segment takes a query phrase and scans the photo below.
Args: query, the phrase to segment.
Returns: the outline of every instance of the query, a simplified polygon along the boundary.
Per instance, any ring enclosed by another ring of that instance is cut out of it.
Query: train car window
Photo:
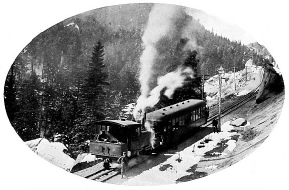
[[[171,131],[172,125],[172,121],[170,119],[168,122],[168,131]]]
[[[132,130],[132,138],[136,138],[139,137],[141,132],[140,133],[141,129],[140,126],[136,126],[138,127],[133,127]]]
[[[191,120],[190,114],[186,114],[185,117],[185,125],[189,124],[190,122],[190,118]]]
[[[204,107],[201,107],[201,117],[204,117]]]
[[[198,107],[196,110],[196,119],[197,121],[200,117],[200,109]]]
[[[180,125],[179,120],[179,118],[175,118],[175,121],[174,130],[177,130],[178,129]]]
[[[175,119],[172,119],[172,126],[175,126],[175,121],[176,123]]]
[[[111,125],[110,129],[110,133],[109,131],[110,135],[111,135],[119,141],[125,143],[127,138],[127,134],[126,129],[121,127],[117,125]]]
[[[207,112],[206,106],[203,106],[203,117],[207,116],[206,115],[206,110]]]
[[[179,119],[179,124],[180,126],[184,126],[184,116],[180,116]]]
[[[105,126],[103,125],[101,125],[101,131],[104,131],[105,130]]]
[[[195,110],[193,110],[192,115],[192,119],[190,120],[195,121]]]
[[[110,130],[110,126],[107,126],[107,130],[109,133]]]
[[[175,131],[176,127],[175,128],[176,124],[176,119],[172,119],[172,131]]]

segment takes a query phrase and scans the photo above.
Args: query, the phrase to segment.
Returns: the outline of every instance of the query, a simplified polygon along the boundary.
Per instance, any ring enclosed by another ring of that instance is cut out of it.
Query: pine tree
[[[7,76],[4,88],[4,98],[7,115],[11,123],[13,123],[15,116],[15,112],[17,111],[16,98],[16,83],[15,64],[12,64]]]
[[[19,96],[18,107],[19,105],[19,111],[15,113],[16,118],[14,127],[19,136],[21,137],[23,141],[34,139],[39,137],[40,133],[38,126],[39,108],[39,79],[34,71],[33,70],[29,78],[24,80],[21,85],[18,96]]]
[[[92,55],[91,60],[88,65],[88,69],[87,78],[85,79],[84,90],[83,88],[85,99],[85,107],[86,105],[85,112],[86,118],[85,125],[89,125],[96,120],[100,120],[105,118],[104,112],[105,100],[105,87],[109,84],[107,81],[108,76],[106,70],[105,71],[106,68],[104,62],[104,49],[103,45],[99,42],[94,46]]]
[[[4,99],[7,115],[12,125],[14,125],[14,120],[16,117],[16,113],[19,109],[18,104],[19,100],[18,95],[22,78],[22,73],[26,73],[27,69],[24,64],[23,57],[22,57],[23,52],[21,52],[17,57],[11,67],[7,75],[4,87]]]

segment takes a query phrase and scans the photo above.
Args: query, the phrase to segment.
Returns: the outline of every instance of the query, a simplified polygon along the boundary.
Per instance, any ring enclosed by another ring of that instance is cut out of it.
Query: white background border
[[[286,118],[288,114],[288,101],[286,101],[280,118],[269,138],[254,152],[244,159],[228,168],[215,174],[190,182],[174,185],[150,187],[150,189],[171,189],[175,188],[204,189],[288,189],[289,156],[288,138],[288,122]],[[12,0],[8,1],[1,1],[0,6],[1,21],[0,26],[0,82],[0,87],[2,95],[6,75],[12,63],[21,50],[38,34],[64,19],[95,8],[123,3],[136,3],[145,1],[132,1],[110,0],[100,1],[84,0],[80,1],[72,0],[51,0],[47,1],[19,0]],[[199,9],[235,24],[252,34],[254,38],[268,49],[279,65],[285,81],[285,88],[288,84],[288,57],[289,33],[288,29],[289,7],[287,1],[277,0],[272,1],[266,0],[216,0],[181,0],[175,1],[169,0],[165,1],[146,1],[164,3],[177,4]],[[36,190],[43,189],[47,190],[58,189],[146,189],[148,187],[132,187],[103,184],[84,179],[68,173],[52,165],[34,154],[21,140],[16,134],[9,122],[5,112],[3,98],[0,102],[1,119],[0,136],[0,172],[1,178],[0,189],[22,189]]]

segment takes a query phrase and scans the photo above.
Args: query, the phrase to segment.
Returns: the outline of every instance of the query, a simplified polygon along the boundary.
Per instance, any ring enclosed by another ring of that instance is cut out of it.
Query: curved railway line
[[[120,172],[118,168],[112,168],[106,171],[103,167],[103,162],[100,162],[93,166],[73,173],[75,174],[85,178],[101,182],[104,182],[110,179],[119,174],[120,174]],[[221,117],[222,117],[230,113],[252,100],[255,99],[258,92],[258,90],[262,82],[261,82],[257,88],[254,90],[245,95],[239,97],[234,101],[233,102],[226,105],[222,105],[221,110]],[[218,110],[215,108],[218,108],[218,105],[214,105],[210,110],[212,110],[212,112],[210,112],[210,115],[206,124],[205,124],[200,128],[208,127],[213,119],[214,118],[218,116]]]
[[[242,106],[248,102],[256,98],[256,96],[261,85],[263,81],[263,72],[265,71],[261,70],[262,72],[260,72],[261,81],[259,85],[253,90],[247,94],[239,97],[235,101],[230,104],[223,106],[222,104],[221,117],[232,112],[238,108]],[[212,108],[214,109],[214,111],[210,112],[210,115],[206,124],[202,126],[204,127],[208,126],[213,119],[219,115],[218,111],[215,111],[215,107],[216,108],[218,108],[218,105],[214,105]]]
[[[232,112],[238,108],[242,106],[253,99],[256,98],[257,92],[258,92],[258,88],[254,90],[245,95],[238,97],[235,101],[230,104],[223,106],[222,105],[221,112],[221,117],[222,117]],[[212,110],[214,111],[210,112],[210,115],[206,124],[203,125],[203,127],[205,127],[211,124],[210,121],[214,120],[212,119],[218,116],[219,114],[217,110]],[[214,105],[211,109],[217,108],[218,106],[219,105]]]

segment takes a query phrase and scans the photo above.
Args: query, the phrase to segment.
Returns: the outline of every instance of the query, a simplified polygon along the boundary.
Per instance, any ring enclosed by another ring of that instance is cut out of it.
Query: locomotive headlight
[[[127,156],[130,157],[131,155],[131,151],[127,151]]]

